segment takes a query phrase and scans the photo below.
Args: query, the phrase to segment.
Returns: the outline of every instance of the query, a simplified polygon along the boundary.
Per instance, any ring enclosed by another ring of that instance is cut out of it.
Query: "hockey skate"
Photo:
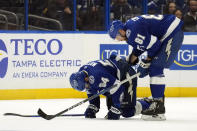
[[[165,113],[164,98],[158,98],[160,99],[155,98],[151,99],[153,98],[144,98],[144,100],[150,103],[150,107],[148,109],[144,110],[140,113],[142,113],[141,119],[149,121],[162,121],[166,120]]]

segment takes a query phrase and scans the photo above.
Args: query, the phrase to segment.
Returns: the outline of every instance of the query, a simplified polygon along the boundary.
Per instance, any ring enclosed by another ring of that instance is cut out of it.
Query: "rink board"
[[[74,98],[87,98],[87,97],[86,93],[76,91],[70,88],[56,88],[52,89],[20,89],[4,90],[0,90],[0,100],[4,100],[27,99],[55,99]],[[197,97],[197,88],[189,87],[184,87],[186,88],[180,87],[167,87],[165,92],[165,96],[168,97]],[[137,92],[137,97],[147,97],[151,96],[150,89],[147,87],[138,87]],[[100,96],[103,97],[105,96]]]
[[[70,74],[78,70],[80,66],[92,60],[105,59],[109,57],[113,53],[121,55],[123,57],[127,56],[132,51],[132,47],[123,42],[118,42],[110,39],[108,35],[104,33],[98,34],[76,33],[23,33],[18,32],[14,33],[1,33],[0,38],[0,99],[38,99],[61,98],[76,98],[87,97],[84,93],[77,92],[70,88],[69,79]],[[197,70],[197,34],[190,34],[185,36],[183,44],[174,63],[170,69],[165,71],[167,87],[166,92],[166,96],[175,97],[179,96],[182,97],[197,97],[197,80],[196,76]],[[138,80],[138,96],[141,97],[150,95],[148,86],[149,84],[149,77]],[[144,53],[143,57],[145,57]]]

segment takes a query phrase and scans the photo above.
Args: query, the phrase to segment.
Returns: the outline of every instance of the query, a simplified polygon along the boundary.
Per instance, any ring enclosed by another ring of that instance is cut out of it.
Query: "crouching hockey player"
[[[122,59],[118,56],[113,55],[108,59],[104,60],[92,61],[84,65],[80,68],[78,72],[71,74],[70,79],[70,83],[73,88],[79,91],[84,91],[84,89],[87,93],[88,97],[90,97],[95,94],[104,89],[112,86],[127,78],[129,76],[136,74],[135,70],[133,70],[126,60]],[[144,110],[148,108],[150,104],[147,102],[142,100],[138,101],[136,101],[136,94],[137,78],[135,78],[119,86],[114,87],[110,91],[105,93],[106,98],[107,102],[108,112],[105,118],[107,119],[118,120],[122,114],[123,117],[131,117],[135,115],[136,114],[140,114],[142,110]],[[96,118],[96,113],[99,111],[100,107],[100,97],[96,97],[95,99],[89,101],[89,105],[86,110],[85,113],[85,117],[88,118]]]
[[[132,18],[123,24],[121,21],[117,20],[113,21],[109,31],[110,38],[116,39],[120,41],[125,41],[134,48],[129,57],[129,63],[133,64],[132,63],[137,60],[142,53],[147,52],[147,58],[140,61],[137,71],[141,73],[139,78],[142,78],[148,75],[150,76],[150,86],[153,99],[152,105],[146,110],[142,111],[143,119],[150,119],[155,117],[159,117],[163,120],[165,120],[165,112],[164,99],[165,83],[164,68],[169,68],[173,62],[182,44],[183,40],[183,32],[181,31],[181,27],[183,23],[180,19],[173,15],[144,15]]]

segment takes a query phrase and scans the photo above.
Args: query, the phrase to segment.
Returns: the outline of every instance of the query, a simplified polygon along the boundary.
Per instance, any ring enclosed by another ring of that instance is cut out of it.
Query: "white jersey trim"
[[[154,76],[156,77],[150,77],[150,84],[159,84],[159,85],[167,83],[165,81],[165,77],[160,77]]]
[[[176,17],[175,18],[175,19],[171,24],[168,29],[166,33],[162,38],[160,41],[163,42],[175,29],[179,24],[180,23],[180,19]]]
[[[157,41],[157,37],[152,35],[151,34],[151,39],[149,45],[148,44],[147,49],[151,48],[155,43]]]
[[[119,88],[121,85],[119,83],[121,82],[118,80],[116,80],[113,85],[117,84],[118,85],[113,88],[109,90],[111,91],[109,91],[111,95],[115,93]]]

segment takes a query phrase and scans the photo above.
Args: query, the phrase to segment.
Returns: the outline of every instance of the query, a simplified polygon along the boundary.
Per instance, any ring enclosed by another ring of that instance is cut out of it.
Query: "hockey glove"
[[[84,114],[85,114],[85,118],[96,118],[96,114],[99,110],[95,105],[91,104],[90,104],[86,110]]]
[[[148,75],[149,73],[150,61],[142,59],[140,63],[139,62],[139,66],[137,70],[137,73],[140,72],[140,76],[138,77],[142,78]]]
[[[112,106],[111,107],[111,108],[108,113],[105,117],[106,119],[113,120],[119,120],[120,119],[121,111],[119,109]]]

